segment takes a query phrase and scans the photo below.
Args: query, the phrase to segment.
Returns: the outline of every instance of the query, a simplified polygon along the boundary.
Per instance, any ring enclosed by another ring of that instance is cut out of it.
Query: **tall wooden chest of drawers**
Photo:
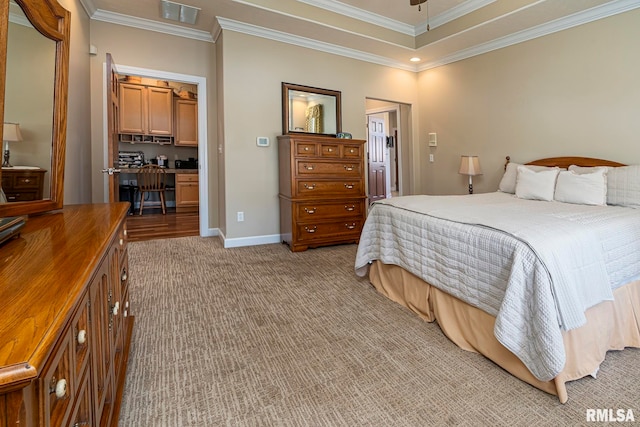
[[[364,157],[364,140],[348,139],[338,139],[333,137],[309,135],[285,135],[278,137],[279,163],[280,231],[282,241],[288,244],[292,251],[301,251],[315,247],[344,243],[358,243],[366,213],[366,196],[364,174],[365,170]]]

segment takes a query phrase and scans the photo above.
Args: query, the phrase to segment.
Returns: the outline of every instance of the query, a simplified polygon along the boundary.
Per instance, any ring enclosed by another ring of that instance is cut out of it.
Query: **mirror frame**
[[[50,198],[41,200],[0,204],[0,217],[16,216],[40,213],[58,209],[63,207],[67,111],[69,57],[70,32],[70,12],[65,9],[55,0],[15,0],[36,30],[46,37],[56,42],[55,72],[52,127],[52,140],[50,182]],[[0,58],[4,59],[0,65],[0,116],[4,118],[4,109],[9,10],[9,0],[0,0],[2,7],[0,14]],[[0,124],[0,135],[2,132],[3,120]]]
[[[337,91],[288,83],[282,82],[282,127],[283,135],[292,134],[310,135],[329,136],[336,136],[337,134],[342,132],[341,109],[341,92]],[[298,91],[327,96],[332,96],[336,98],[336,134],[332,134],[293,131],[289,130],[290,113],[289,104],[289,91]]]

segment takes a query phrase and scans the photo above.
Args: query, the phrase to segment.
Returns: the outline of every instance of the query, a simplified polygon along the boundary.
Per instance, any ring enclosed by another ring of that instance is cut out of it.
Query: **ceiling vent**
[[[195,24],[200,8],[195,7],[166,0],[161,0],[161,12],[163,18],[189,24]]]

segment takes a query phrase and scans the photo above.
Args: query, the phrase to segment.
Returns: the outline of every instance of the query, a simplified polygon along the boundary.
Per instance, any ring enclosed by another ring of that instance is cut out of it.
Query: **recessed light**
[[[413,57],[409,60],[412,62],[420,62],[421,59],[418,57]]]

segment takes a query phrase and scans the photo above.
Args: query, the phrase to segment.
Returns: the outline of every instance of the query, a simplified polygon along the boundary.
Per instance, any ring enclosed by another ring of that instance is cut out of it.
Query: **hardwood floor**
[[[154,209],[145,207],[143,216],[136,214],[127,216],[127,230],[129,241],[137,241],[166,238],[190,236],[195,236],[199,235],[199,215],[197,211],[191,212],[184,212],[177,213],[175,209],[167,208],[167,214],[163,215],[160,208]]]

